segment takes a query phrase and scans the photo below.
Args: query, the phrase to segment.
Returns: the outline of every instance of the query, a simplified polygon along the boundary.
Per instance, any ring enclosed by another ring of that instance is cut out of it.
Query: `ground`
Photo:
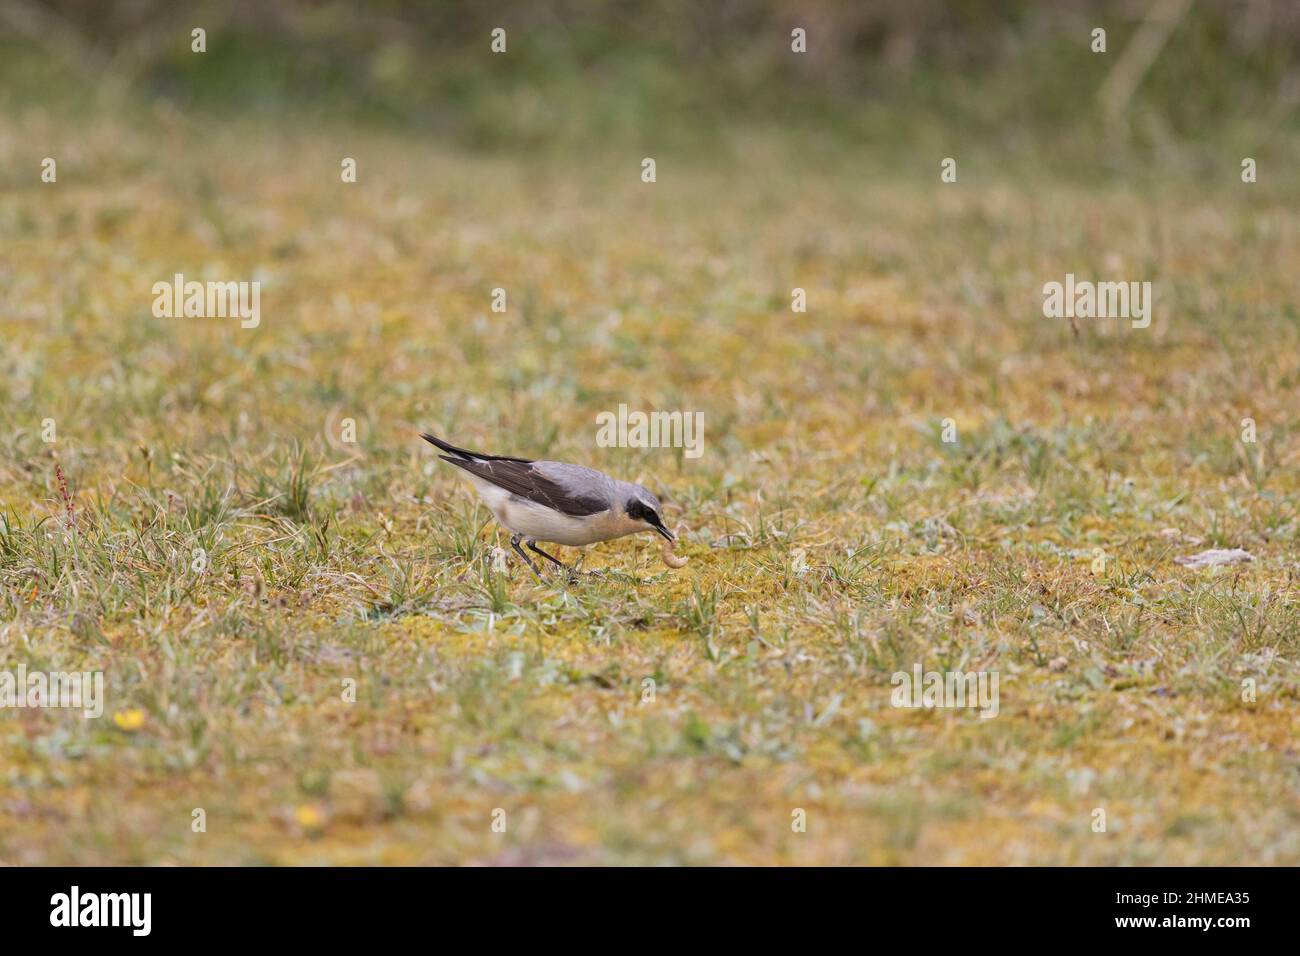
[[[414,135],[355,137],[347,130],[198,125],[161,109],[146,122],[60,127],[38,114],[0,121],[7,156],[0,206],[0,669],[103,670],[108,703],[99,721],[60,709],[0,711],[0,862],[18,863],[1300,864],[1300,596],[1297,592],[1300,336],[1294,294],[1300,235],[1292,199],[1265,184],[1242,184],[1233,155],[1220,166],[1091,179],[1088,170],[1017,170],[973,157],[947,185],[929,158],[903,170],[760,131],[715,157],[657,155],[657,183],[640,181],[642,151],[490,158]],[[507,543],[465,481],[417,436],[427,429],[470,448],[586,463],[657,490],[690,564],[666,569],[650,535],[597,545],[582,560],[598,576],[535,578],[493,552]],[[1152,325],[1044,317],[1042,285],[1066,275],[1154,282]],[[891,707],[891,675],[914,666],[999,672],[999,714]],[[598,448],[596,415],[619,406],[704,412],[704,451]],[[261,320],[154,317],[152,284],[185,278],[261,281]],[[1173,561],[1211,547],[1245,547],[1253,563],[1195,571]],[[58,148],[57,183],[38,182],[40,157]],[[358,182],[341,182],[342,157],[357,158]],[[791,311],[792,289],[806,289],[807,312]],[[506,312],[492,312],[492,289],[506,289]]]

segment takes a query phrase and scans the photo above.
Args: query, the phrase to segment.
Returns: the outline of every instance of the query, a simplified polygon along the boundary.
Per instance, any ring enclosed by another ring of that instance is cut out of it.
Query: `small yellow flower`
[[[303,804],[294,808],[294,820],[303,830],[316,831],[325,826],[325,814],[310,804]]]
[[[294,812],[295,819],[298,825],[306,829],[319,829],[323,823],[323,817],[317,807],[308,804],[298,806]]]
[[[126,732],[133,732],[141,728],[146,720],[144,711],[137,709],[115,712],[113,718],[115,725],[120,729]]]

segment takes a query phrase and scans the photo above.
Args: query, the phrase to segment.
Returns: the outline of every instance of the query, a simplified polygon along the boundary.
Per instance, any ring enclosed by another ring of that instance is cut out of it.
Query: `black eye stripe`
[[[636,499],[632,499],[627,502],[626,507],[626,511],[629,517],[638,520],[642,520],[652,524],[660,524],[660,519],[656,510]]]

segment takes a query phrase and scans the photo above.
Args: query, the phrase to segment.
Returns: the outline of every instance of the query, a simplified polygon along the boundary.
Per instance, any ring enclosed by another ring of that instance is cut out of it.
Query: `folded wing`
[[[581,482],[575,482],[562,472],[552,475],[545,474],[545,466],[553,463],[523,461],[505,458],[482,460],[440,455],[440,458],[523,499],[547,506],[571,517],[583,517],[609,510],[610,502],[599,495],[599,489],[582,487]]]

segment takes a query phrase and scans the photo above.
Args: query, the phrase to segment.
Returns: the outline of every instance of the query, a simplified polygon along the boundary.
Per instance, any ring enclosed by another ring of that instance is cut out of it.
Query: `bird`
[[[523,542],[535,553],[568,572],[573,570],[537,545],[538,541],[577,547],[645,531],[655,532],[672,544],[676,537],[665,527],[660,500],[643,485],[616,479],[595,469],[568,463],[480,453],[457,447],[431,434],[421,433],[421,437],[445,453],[437,457],[465,471],[481,497],[501,525],[511,532],[511,546],[540,580],[540,570],[519,545]]]

